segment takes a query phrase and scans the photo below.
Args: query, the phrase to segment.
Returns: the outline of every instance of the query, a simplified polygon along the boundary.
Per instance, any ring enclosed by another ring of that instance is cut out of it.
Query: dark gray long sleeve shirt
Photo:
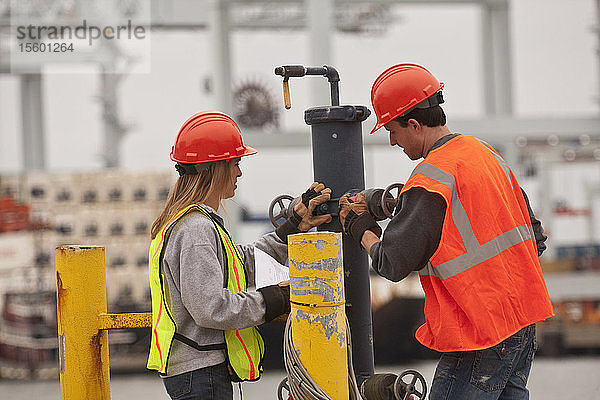
[[[394,216],[383,233],[382,240],[371,247],[370,252],[373,269],[382,276],[393,281],[400,281],[413,271],[418,271],[424,267],[437,249],[440,241],[446,208],[446,204],[444,199],[440,194],[429,192],[423,188],[415,187],[403,193],[401,197]],[[543,233],[541,222],[537,220],[531,208],[526,193],[521,189],[527,205],[536,240],[539,256],[546,248],[544,243],[547,238]],[[438,140],[429,151],[435,149],[458,135],[452,134]]]

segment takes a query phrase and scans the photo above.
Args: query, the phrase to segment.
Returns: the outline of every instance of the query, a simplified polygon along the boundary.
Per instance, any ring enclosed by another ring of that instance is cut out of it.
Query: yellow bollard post
[[[105,258],[104,248],[96,246],[62,246],[56,248],[57,296],[60,376],[61,400],[87,399],[110,399],[110,383],[108,353],[108,330],[99,330],[99,315],[107,313],[106,283],[104,262]]]
[[[293,344],[303,365],[314,381],[334,400],[349,400],[348,377],[348,361],[347,357],[345,307],[342,248],[342,233],[326,232],[296,234],[288,236],[288,247],[291,293],[290,291],[291,309],[290,314]]]

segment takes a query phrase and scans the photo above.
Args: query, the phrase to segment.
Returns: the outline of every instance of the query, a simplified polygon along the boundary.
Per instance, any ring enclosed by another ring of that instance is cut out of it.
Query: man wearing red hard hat
[[[545,250],[543,231],[512,171],[500,154],[484,141],[466,134],[452,133],[446,125],[446,116],[441,107],[443,85],[426,69],[416,64],[398,64],[384,71],[373,83],[371,99],[378,121],[371,134],[384,126],[389,133],[390,145],[400,147],[412,161],[423,158],[402,188],[395,214],[383,233],[368,211],[365,196],[358,195],[355,202],[350,202],[346,194],[340,200],[340,219],[345,231],[369,252],[373,267],[382,277],[398,282],[413,271],[418,271],[425,294],[425,323],[416,331],[416,338],[424,345],[442,353],[432,384],[430,399],[528,399],[527,381],[535,350],[535,323],[554,315],[537,256]]]

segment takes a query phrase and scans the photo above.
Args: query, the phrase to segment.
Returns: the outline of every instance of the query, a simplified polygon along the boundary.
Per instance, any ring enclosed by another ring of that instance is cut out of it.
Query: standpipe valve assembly
[[[380,188],[370,188],[362,191],[356,190],[351,190],[347,192],[351,194],[350,201],[354,199],[358,193],[364,193],[367,201],[368,211],[376,221],[381,221],[392,217],[398,203],[399,195],[403,185],[402,183],[393,183],[384,189]],[[274,198],[270,204],[269,209],[269,218],[273,226],[277,228],[280,224],[292,215],[294,207],[301,199],[287,194],[283,194]],[[318,205],[313,212],[314,215],[332,214],[333,219],[339,215],[338,198],[333,198],[329,202]],[[397,190],[397,195],[393,194],[393,190]]]
[[[288,244],[290,264],[291,310],[285,333],[285,359],[288,376],[280,385],[278,395],[280,400],[291,397],[295,400],[391,400],[420,400],[426,397],[425,381],[417,371],[406,371],[400,375],[388,374],[383,378],[374,372],[374,365],[369,266],[368,256],[360,244],[344,233],[339,219],[339,198],[345,194],[355,195],[363,191],[367,201],[368,210],[376,220],[391,218],[397,206],[402,184],[394,184],[385,189],[365,189],[362,122],[368,118],[371,112],[365,105],[340,105],[339,74],[332,66],[310,67],[299,65],[284,65],[274,69],[275,74],[283,78],[283,93],[285,109],[291,109],[290,79],[314,75],[326,77],[330,87],[331,105],[320,105],[304,110],[304,122],[311,127],[311,135],[314,182],[320,182],[331,189],[331,199],[315,208],[314,214],[332,214],[332,220],[317,227],[317,232],[288,236]],[[301,199],[288,195],[281,195],[274,199],[269,208],[269,217],[275,227],[292,215],[294,206]],[[283,393],[284,388],[289,392],[287,398]],[[393,189],[399,190],[397,195],[392,194]]]

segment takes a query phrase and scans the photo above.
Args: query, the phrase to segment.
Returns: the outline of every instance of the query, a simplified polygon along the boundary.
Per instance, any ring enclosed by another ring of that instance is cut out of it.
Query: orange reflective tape
[[[239,279],[239,277],[235,260],[236,260],[235,254],[232,249],[230,244],[229,241],[225,240],[225,241],[232,256],[233,268],[236,279],[237,287],[238,287],[238,291],[242,291]]]
[[[246,346],[241,337],[238,330],[236,330],[236,337],[239,339],[246,354],[250,365],[250,380],[254,380],[255,378],[255,370],[253,362],[251,357],[246,347]]]
[[[161,316],[162,312],[163,298],[162,292],[161,292],[159,312],[158,313],[156,324],[154,328],[154,333],[156,346],[158,351],[161,365],[161,372],[162,372],[164,364],[159,342],[157,329]]]

